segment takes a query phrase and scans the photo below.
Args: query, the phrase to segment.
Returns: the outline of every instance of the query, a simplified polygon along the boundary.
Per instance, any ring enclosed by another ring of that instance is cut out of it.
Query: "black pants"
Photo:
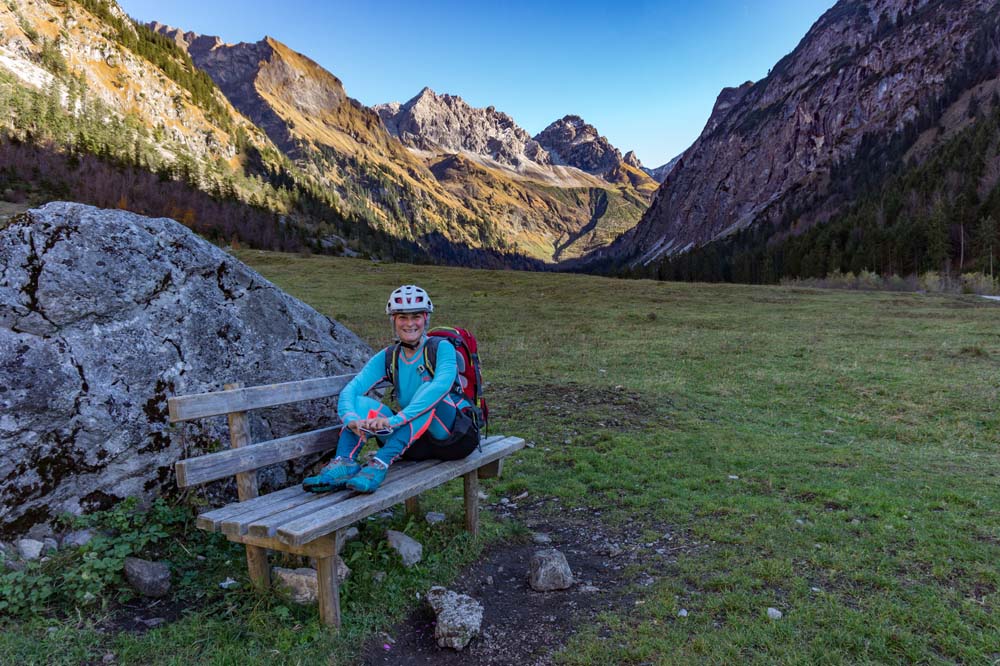
[[[479,446],[480,440],[478,425],[475,418],[466,410],[461,410],[457,413],[451,434],[447,440],[439,440],[433,437],[427,432],[409,446],[402,455],[402,459],[418,461],[427,459],[456,460],[464,458],[470,454]]]

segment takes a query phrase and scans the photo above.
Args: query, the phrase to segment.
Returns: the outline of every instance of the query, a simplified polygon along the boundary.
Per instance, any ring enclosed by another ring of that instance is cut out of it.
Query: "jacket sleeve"
[[[401,411],[389,418],[389,427],[396,428],[416,418],[431,409],[452,391],[457,375],[456,352],[452,344],[443,339],[438,345],[433,379],[419,387],[410,402]]]
[[[357,399],[367,393],[384,378],[385,370],[385,358],[386,350],[383,349],[370,359],[356,376],[341,390],[338,400],[338,416],[343,424],[359,419],[366,418],[358,413]]]

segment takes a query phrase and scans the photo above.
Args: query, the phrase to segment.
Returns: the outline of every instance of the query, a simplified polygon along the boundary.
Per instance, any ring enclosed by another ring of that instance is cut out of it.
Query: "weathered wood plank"
[[[265,519],[272,515],[293,509],[299,508],[304,512],[310,511],[315,504],[321,500],[327,499],[333,495],[327,494],[320,494],[303,491],[298,494],[288,496],[267,504],[261,504],[255,509],[231,517],[221,521],[218,526],[218,530],[227,536],[248,534],[248,525],[256,521]],[[268,536],[262,533],[257,536]],[[325,506],[324,502],[319,506]]]
[[[341,624],[341,615],[339,599],[339,582],[337,574],[336,560],[337,555],[326,557],[317,558],[318,597],[320,618],[322,623],[327,626],[340,628]],[[339,533],[335,538],[339,538]]]
[[[315,453],[326,451],[335,448],[340,435],[341,426],[339,425],[289,436],[235,449],[208,454],[174,463],[178,487],[187,487],[215,480]]]
[[[325,535],[422,492],[477,469],[487,463],[515,452],[524,447],[524,439],[517,437],[507,437],[483,447],[462,460],[444,461],[419,473],[408,476],[406,481],[384,486],[373,494],[354,496],[281,526],[277,530],[277,536],[283,542],[290,544],[302,544]]]
[[[418,496],[414,496],[405,500],[405,510],[406,514],[411,515],[415,515],[419,514],[420,510],[420,502]]]
[[[478,535],[479,527],[479,500],[478,493],[479,489],[478,480],[478,470],[473,470],[463,474],[465,520],[465,529],[474,536]]]
[[[331,556],[335,553],[334,549],[335,545],[333,535],[328,535],[304,545],[295,546],[284,544],[275,539],[254,537],[249,535],[238,535],[226,537],[233,542],[255,546],[265,549],[286,552],[298,555],[315,558]]]
[[[273,537],[282,525],[314,514],[327,509],[358,494],[352,490],[344,490],[321,495],[317,501],[306,504],[259,518],[245,526],[246,532],[254,536]],[[395,487],[395,484],[407,483],[406,479],[415,474],[430,468],[441,463],[438,459],[418,462],[398,463],[391,466],[382,487]]]
[[[355,374],[325,377],[244,388],[226,389],[225,391],[169,397],[168,406],[169,421],[173,423],[241,411],[248,411],[254,409],[337,395]]]
[[[326,492],[320,494],[307,492],[299,485],[295,485],[245,502],[237,502],[200,514],[196,520],[196,527],[210,532],[219,531],[231,536],[237,534],[247,534],[247,527],[253,522],[291,508],[332,496]],[[391,467],[386,479],[391,481],[406,474],[415,463],[411,461],[399,461]],[[224,525],[238,525],[244,525],[243,529],[224,528]],[[266,537],[268,533],[258,530],[257,536]]]
[[[257,546],[247,545],[246,552],[249,577],[254,587],[262,590],[270,586],[270,568],[268,564],[266,549]],[[248,420],[244,411],[230,412],[227,416],[232,449],[240,449],[249,445],[251,441]],[[236,475],[238,497],[241,502],[258,497],[258,483],[256,471],[241,472]],[[224,385],[227,390],[239,390],[243,384],[233,383]]]
[[[352,495],[354,491],[340,491],[336,493],[318,495],[319,503],[296,498],[284,498],[275,503],[278,507],[275,511],[271,505],[261,505],[255,509],[253,516],[249,512],[233,513],[215,520],[215,529],[219,529],[228,534],[249,534],[260,537],[273,537],[281,525],[335,504]],[[396,482],[405,477],[441,462],[436,460],[419,462],[399,461],[391,466],[384,483],[383,487]],[[501,440],[504,436],[493,436],[484,441],[483,447]],[[287,499],[287,507],[279,506]],[[224,523],[230,523],[227,529]]]
[[[252,511],[264,505],[301,495],[308,495],[300,486],[293,486],[244,502],[236,502],[200,514],[196,520],[196,527],[211,532],[220,530],[222,522],[231,519],[240,514]]]

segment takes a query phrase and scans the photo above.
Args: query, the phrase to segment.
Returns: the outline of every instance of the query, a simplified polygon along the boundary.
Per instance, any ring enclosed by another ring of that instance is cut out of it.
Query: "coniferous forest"
[[[969,96],[966,125],[950,133],[924,161],[902,154],[876,174],[873,161],[863,157],[841,167],[841,171],[851,170],[851,178],[833,176],[829,198],[852,202],[824,223],[803,224],[800,211],[789,211],[775,224],[758,224],[684,254],[626,272],[628,276],[689,281],[763,283],[861,273],[875,274],[889,281],[931,273],[947,277],[977,272],[994,279],[1000,270],[1000,100],[995,92],[985,99]],[[930,129],[944,135],[944,127]]]

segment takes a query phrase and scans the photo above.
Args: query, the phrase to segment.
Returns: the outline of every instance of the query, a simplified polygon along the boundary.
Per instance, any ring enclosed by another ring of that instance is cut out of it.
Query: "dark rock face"
[[[219,390],[225,382],[253,385],[356,372],[371,350],[350,331],[276,288],[257,273],[172,220],[151,218],[57,201],[18,217],[0,233],[0,528],[0,533],[20,533],[59,514],[105,508],[128,496],[147,498],[174,486],[172,466],[177,460],[228,444],[224,417],[168,427],[166,397]],[[252,414],[251,430],[256,442],[331,423],[333,405],[316,401]],[[270,478],[279,483],[283,472],[276,469]]]
[[[573,166],[591,174],[602,175],[615,168],[623,159],[621,153],[604,137],[599,135],[595,127],[585,122],[580,116],[568,115],[552,123],[533,138],[543,147],[550,152],[555,163]]]
[[[864,139],[886,140],[905,129],[950,88],[976,85],[977,72],[987,72],[997,54],[999,5],[989,0],[962,2],[895,0],[841,0],[817,21],[792,53],[779,61],[764,80],[722,90],[703,132],[668,177],[641,222],[601,254],[643,263],[682,252],[753,224],[777,221],[783,210],[822,205],[832,167],[856,157]]]

